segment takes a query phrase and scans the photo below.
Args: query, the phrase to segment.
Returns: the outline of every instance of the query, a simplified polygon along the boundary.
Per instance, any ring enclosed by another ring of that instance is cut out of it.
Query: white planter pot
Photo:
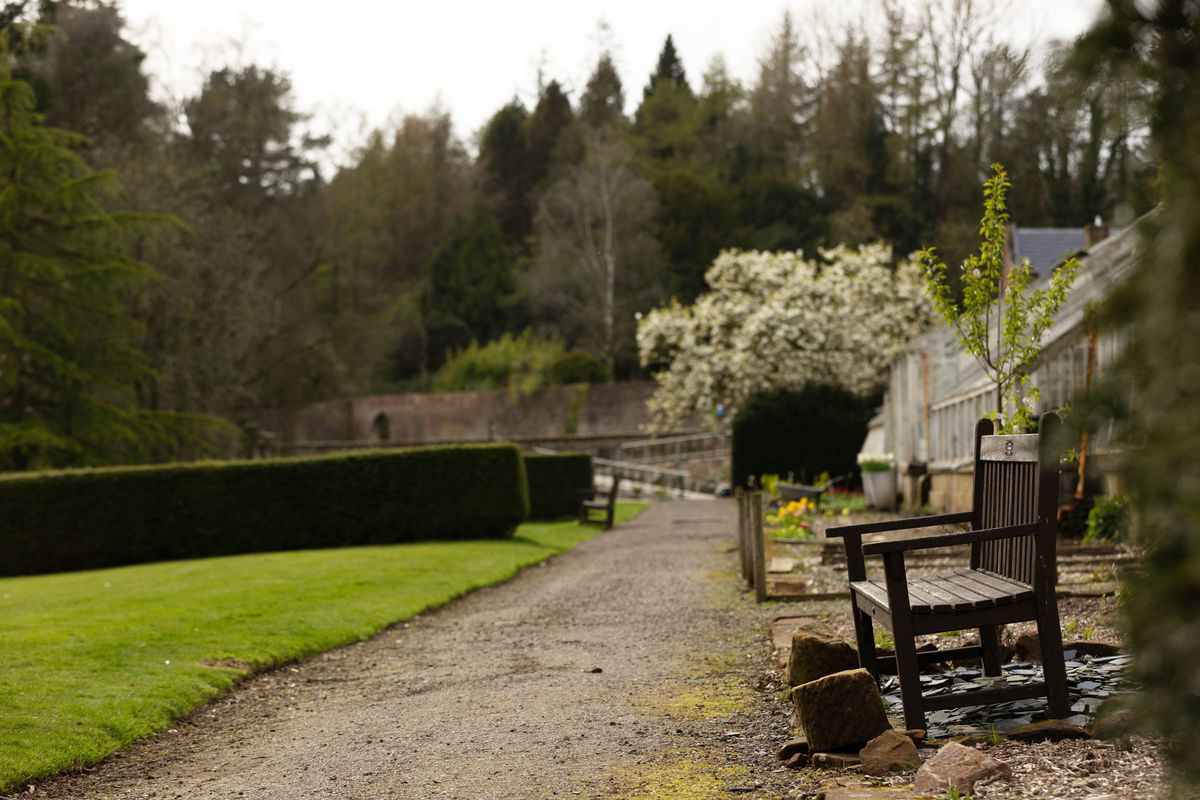
[[[894,510],[896,506],[897,487],[894,469],[885,471],[862,473],[864,496],[868,505],[879,510]]]

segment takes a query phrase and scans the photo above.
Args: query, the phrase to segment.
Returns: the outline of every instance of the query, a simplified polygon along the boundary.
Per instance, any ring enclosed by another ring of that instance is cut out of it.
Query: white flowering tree
[[[883,387],[888,365],[914,336],[930,327],[934,309],[916,262],[908,258],[892,269],[890,248],[880,243],[854,248],[843,246],[821,251],[821,260],[806,259],[801,252],[772,253],[731,251],[721,253],[705,275],[710,290],[689,307],[674,303],[651,312],[639,322],[637,337],[642,366],[661,367],[656,375],[658,387],[648,405],[655,430],[671,430],[687,417],[697,413],[714,424],[720,424],[713,410],[722,405],[729,420],[745,400],[758,391],[776,388],[800,389],[808,383],[837,386],[864,396]]]

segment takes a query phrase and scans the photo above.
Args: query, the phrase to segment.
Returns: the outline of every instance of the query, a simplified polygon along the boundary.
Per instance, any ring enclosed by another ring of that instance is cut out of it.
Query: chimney
[[[1088,249],[1107,238],[1109,232],[1108,227],[1104,225],[1099,215],[1097,215],[1093,223],[1089,225],[1084,225],[1084,248]]]

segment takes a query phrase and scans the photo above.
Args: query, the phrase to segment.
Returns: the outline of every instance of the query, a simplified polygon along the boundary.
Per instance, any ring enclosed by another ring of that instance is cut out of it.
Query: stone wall
[[[525,398],[514,400],[506,390],[451,393],[383,395],[325,401],[302,408],[279,427],[283,445],[293,447],[316,442],[385,442],[398,445],[459,441],[475,441],[582,436],[638,435],[647,421],[646,402],[656,388],[651,381],[607,385],[583,385],[544,388]]]

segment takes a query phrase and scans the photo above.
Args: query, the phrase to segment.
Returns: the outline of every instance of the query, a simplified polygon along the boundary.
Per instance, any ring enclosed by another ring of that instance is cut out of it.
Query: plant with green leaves
[[[893,453],[868,453],[864,452],[857,455],[857,464],[862,472],[885,472],[893,469],[895,462]]]
[[[1098,495],[1088,514],[1087,531],[1083,539],[1084,543],[1115,540],[1122,541],[1128,539],[1132,521],[1129,502],[1124,495]]]
[[[988,733],[988,742],[993,746],[999,746],[1003,741],[1003,737],[999,730],[994,725],[990,725]]]
[[[1043,336],[1048,331],[1079,269],[1078,261],[1072,257],[1057,267],[1045,288],[1030,290],[1030,265],[1026,259],[1009,267],[1004,258],[1005,229],[1009,219],[1005,199],[1010,183],[1002,165],[992,164],[993,175],[984,184],[984,214],[980,226],[981,243],[979,253],[971,255],[961,264],[962,302],[955,301],[944,263],[936,258],[934,247],[918,253],[936,310],[957,333],[960,345],[977,360],[996,387],[996,409],[987,416],[998,424],[1000,433],[1015,433],[1029,429],[1040,390],[1032,384],[1029,372],[1040,353]]]
[[[873,628],[873,636],[875,643],[878,648],[887,649],[893,647],[894,643],[894,638],[891,632],[883,628]]]

